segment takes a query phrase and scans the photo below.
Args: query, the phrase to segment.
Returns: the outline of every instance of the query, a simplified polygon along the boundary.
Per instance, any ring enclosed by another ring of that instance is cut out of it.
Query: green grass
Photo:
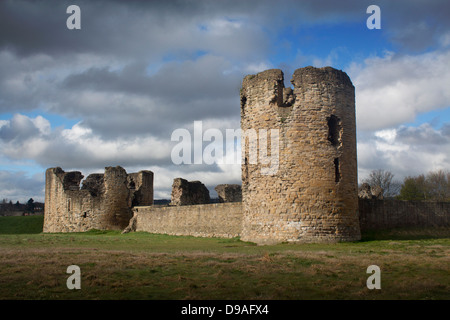
[[[0,234],[34,234],[41,233],[43,229],[43,223],[44,215],[37,215],[35,216],[0,216]]]
[[[83,233],[42,234],[42,216],[0,217],[0,299],[230,299],[240,300],[253,299],[394,299],[450,299],[450,229],[385,231],[365,234],[362,241],[336,244],[281,244],[269,246],[259,246],[237,239],[181,237],[140,232],[123,234],[117,231],[101,231],[95,230]],[[370,290],[366,288],[367,267],[374,264],[381,268],[381,290]],[[81,290],[69,290],[66,285],[68,265],[77,264],[81,270]]]

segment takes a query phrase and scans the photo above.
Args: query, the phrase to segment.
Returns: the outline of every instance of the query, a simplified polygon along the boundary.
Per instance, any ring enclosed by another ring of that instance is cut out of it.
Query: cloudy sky
[[[294,69],[309,66],[331,66],[347,72],[356,88],[359,178],[363,180],[372,169],[391,170],[400,181],[406,176],[450,167],[450,3],[444,0],[352,1],[317,0],[295,1],[77,1],[7,1],[0,1],[0,197],[23,202],[31,198],[40,201],[44,199],[44,173],[46,168],[59,166],[66,170],[80,170],[86,177],[89,173],[105,171],[103,167],[121,165],[129,172],[147,169],[155,172],[155,198],[169,198],[173,178],[180,177],[204,182],[211,190],[219,183],[240,183],[240,165],[173,165],[171,133],[180,127],[192,130],[194,121],[202,121],[203,129],[216,128],[222,131],[239,128],[239,90],[244,76],[271,68],[282,68],[288,85]],[[81,10],[81,30],[69,30],[66,25],[68,5],[77,4]],[[381,8],[381,29],[368,29],[366,8],[373,3]]]

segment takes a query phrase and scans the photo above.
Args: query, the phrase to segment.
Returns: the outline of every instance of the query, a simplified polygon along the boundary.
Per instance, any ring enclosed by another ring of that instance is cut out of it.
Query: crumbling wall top
[[[93,173],[95,174],[91,174],[83,181],[81,189],[83,190],[87,190],[90,192],[92,196],[97,196],[100,194],[104,193],[104,174]]]
[[[262,81],[262,82],[270,80],[279,81],[284,81],[284,75],[281,69],[270,69],[261,72],[255,75],[248,75],[244,77],[243,83],[246,85],[255,84]]]
[[[343,71],[330,67],[326,67],[318,68],[309,66],[302,68],[296,69],[292,77],[291,83],[297,88],[307,84],[315,84],[322,83],[327,84],[332,83],[336,84],[353,85],[348,75]],[[243,87],[253,86],[257,86],[263,83],[271,82],[284,85],[284,75],[281,69],[269,69],[253,75],[248,75],[244,77],[243,83]]]
[[[58,177],[62,184],[64,190],[79,190],[80,188],[80,183],[84,177],[81,172],[77,171],[65,172],[64,170],[59,167],[54,167],[56,168],[50,168],[46,171],[52,172],[51,173]]]
[[[353,86],[352,82],[346,73],[340,70],[331,67],[327,67],[317,68],[310,66],[302,68],[295,70],[291,82],[295,88],[299,88],[305,85],[310,84],[317,84],[322,83],[326,85],[331,83],[337,85],[346,85]]]

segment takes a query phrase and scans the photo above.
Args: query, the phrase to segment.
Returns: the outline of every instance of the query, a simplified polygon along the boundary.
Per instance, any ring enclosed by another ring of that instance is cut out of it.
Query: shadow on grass
[[[373,230],[362,232],[362,238],[359,242],[364,242],[380,240],[418,240],[435,239],[450,238],[450,227],[420,228],[414,227],[416,228],[403,228],[384,230]],[[0,234],[41,234],[43,229],[44,215],[37,215],[35,216],[18,216],[0,217]],[[81,233],[84,235],[120,235],[121,232],[116,230],[91,230]],[[239,238],[233,238],[231,239],[222,239],[219,241],[228,247],[241,246]],[[256,244],[248,242],[247,245],[252,246],[256,246]],[[134,233],[134,236],[138,236],[139,233]],[[162,236],[171,237],[167,235],[159,235]],[[148,235],[146,232],[144,236]]]
[[[36,215],[34,216],[10,216],[0,217],[0,234],[37,234],[42,233],[43,229],[44,215]]]
[[[373,241],[378,240],[420,240],[435,239],[450,238],[450,227],[437,227],[435,228],[403,228],[384,230],[374,230],[362,232],[362,237],[361,242]]]

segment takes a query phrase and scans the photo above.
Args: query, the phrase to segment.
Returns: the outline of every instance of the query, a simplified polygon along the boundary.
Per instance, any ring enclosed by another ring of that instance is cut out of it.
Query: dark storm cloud
[[[282,1],[275,3],[271,1],[197,1],[55,1],[0,1],[0,75],[0,110],[4,112],[17,112],[38,109],[77,119],[83,119],[83,125],[93,129],[105,138],[148,132],[166,136],[172,129],[193,121],[215,117],[239,117],[238,92],[246,65],[266,61],[272,49],[267,36],[276,37],[286,27],[297,28],[305,24],[361,21],[364,27],[367,16],[365,10],[372,1]],[[382,11],[382,26],[394,40],[406,46],[425,46],[447,32],[449,23],[445,14],[449,5],[442,1],[378,1]],[[66,7],[74,3],[81,7],[81,30],[67,30],[66,25]],[[432,31],[424,35],[414,29]],[[408,31],[415,36],[408,39]]]
[[[245,41],[239,41],[240,34],[233,35],[233,39],[238,41],[238,47],[227,44],[228,35],[217,35],[217,41],[202,38],[201,25],[216,17],[239,12],[240,5],[236,12],[234,5],[228,6],[206,1],[105,1],[77,1],[76,3],[81,9],[81,30],[69,31],[66,27],[66,20],[69,16],[65,9],[74,1],[5,1],[0,3],[0,48],[12,50],[20,55],[26,55],[42,53],[53,55],[67,54],[92,53],[117,56],[130,56],[142,58],[158,58],[164,56],[168,50],[173,54],[184,54],[204,48],[213,50],[215,48],[240,57],[242,51],[234,49],[247,45]],[[243,38],[250,46],[260,40],[254,33],[254,41],[250,38]]]
[[[297,27],[303,24],[346,22],[360,21],[364,24],[367,15],[365,10],[374,1],[277,1],[276,5],[273,1],[91,1],[76,1],[82,10],[82,28],[74,33],[66,29],[66,9],[73,1],[19,1],[0,1],[0,48],[9,48],[21,55],[43,53],[55,55],[59,54],[92,52],[124,56],[128,55],[154,57],[163,55],[169,50],[185,53],[192,50],[205,49],[224,51],[232,54],[238,47],[232,45],[232,41],[237,41],[240,46],[245,45],[246,41],[239,41],[240,33],[233,34],[232,39],[222,34],[217,41],[202,38],[202,30],[209,30],[208,21],[217,17],[227,17],[231,20],[242,19],[255,25],[264,25],[265,32],[276,34],[283,26]],[[382,10],[382,26],[397,43],[411,48],[423,48],[439,40],[438,36],[449,31],[450,23],[446,13],[450,11],[450,3],[441,0],[427,1],[376,1]],[[252,37],[257,39],[259,30],[255,30]],[[238,50],[234,54],[241,57],[242,51]],[[250,40],[249,45],[258,43]]]
[[[252,62],[264,56],[268,45],[257,25],[240,23],[223,17],[228,13],[239,12],[239,8],[223,6],[209,2],[110,2],[76,2],[82,8],[82,30],[70,31],[65,27],[65,9],[69,2],[43,2],[20,1],[1,3],[0,36],[0,48],[4,49],[0,56],[0,95],[0,109],[4,112],[21,112],[36,109],[59,114],[73,119],[83,119],[83,125],[88,126],[104,137],[149,133],[166,136],[172,129],[191,121],[212,117],[225,117],[238,113],[238,92],[243,74],[234,70],[236,59],[242,59]],[[157,67],[151,75],[147,75],[146,69],[148,65]]]
[[[138,24],[143,17],[142,12],[132,4],[125,5],[112,1],[77,1],[76,4],[82,8],[82,29],[70,33],[66,27],[66,20],[70,15],[66,13],[66,9],[73,1],[20,1],[4,1],[0,3],[0,47],[14,49],[18,54],[23,55],[41,53],[60,54],[90,52],[108,53],[113,49],[116,54],[123,50],[134,50],[138,44],[134,42],[135,36],[130,31],[137,26],[131,23],[134,19]],[[119,39],[123,45],[119,47]],[[158,19],[158,23],[164,22]]]
[[[386,13],[385,23],[387,34],[390,38],[402,48],[420,51],[440,44],[442,36],[446,34],[450,31],[450,21],[448,18],[448,12],[450,12],[450,2],[438,0],[426,1],[416,0],[402,2],[394,1],[386,2],[386,8],[382,14]]]
[[[223,91],[223,77],[216,71],[223,71],[227,62],[242,70],[245,63],[265,61],[272,49],[267,36],[277,37],[285,26],[296,28],[305,24],[361,21],[363,27],[367,16],[365,10],[371,1],[280,1],[275,4],[271,1],[126,1],[76,1],[82,11],[82,30],[68,30],[65,25],[68,14],[64,11],[73,1],[2,1],[0,5],[0,49],[13,53],[13,57],[3,57],[0,64],[1,69],[0,80],[9,80],[8,85],[0,82],[0,109],[27,110],[39,108],[39,104],[49,105],[55,110],[63,103],[53,89],[63,80],[56,75],[53,79],[43,79],[30,75],[30,70],[48,73],[45,64],[53,63],[60,68],[72,68],[82,54],[86,60],[92,59],[91,65],[86,61],[81,71],[72,69],[63,85],[65,90],[86,88],[125,91],[132,93],[152,95],[165,101],[176,98],[189,101],[191,94],[196,94],[197,87],[208,86],[201,93],[220,98],[231,93],[226,86]],[[394,40],[406,46],[425,46],[437,41],[449,31],[449,21],[445,15],[449,5],[442,1],[381,1],[377,4],[382,8],[382,27]],[[195,60],[200,52],[223,59],[218,70],[218,65],[210,71],[211,65],[193,63],[190,71],[187,64],[180,68],[169,61]],[[165,65],[165,71],[158,74],[159,80],[145,77],[145,67],[154,64]],[[112,64],[126,65],[120,73],[111,71]],[[23,59],[14,61],[14,55],[26,56],[26,68],[22,67]],[[176,86],[179,90],[176,96],[171,88]],[[243,74],[234,74],[238,82]],[[9,68],[9,64],[16,65],[14,69]],[[105,60],[99,67],[98,60]],[[16,79],[10,82],[12,73]]]
[[[69,107],[74,113],[81,108],[84,119],[83,124],[97,130],[107,136],[114,136],[120,133],[132,134],[148,132],[159,136],[163,135],[167,137],[170,132],[184,124],[199,120],[211,118],[239,117],[239,90],[241,82],[242,74],[234,71],[224,76],[223,70],[230,67],[229,63],[218,57],[204,56],[195,61],[167,63],[156,74],[148,76],[144,73],[146,68],[137,68],[133,66],[127,66],[118,73],[107,69],[92,68],[83,73],[71,75],[64,80],[62,87],[65,91],[77,92],[92,91],[109,95],[122,95],[131,99],[125,99],[113,107],[107,97],[103,103],[82,108],[83,100],[74,96],[73,107]],[[66,104],[61,104],[59,112],[64,112],[68,107],[66,99]],[[98,114],[105,114],[105,117],[99,117]]]
[[[186,97],[197,99],[215,99],[228,98],[239,89],[241,73],[235,73],[224,75],[223,71],[232,66],[221,57],[205,56],[193,61],[166,63],[156,74],[149,76],[145,74],[146,66],[140,62],[127,65],[121,71],[113,71],[106,67],[100,68],[93,67],[81,73],[69,75],[62,83],[62,88],[70,90],[90,90],[131,93],[178,102],[186,101]]]

